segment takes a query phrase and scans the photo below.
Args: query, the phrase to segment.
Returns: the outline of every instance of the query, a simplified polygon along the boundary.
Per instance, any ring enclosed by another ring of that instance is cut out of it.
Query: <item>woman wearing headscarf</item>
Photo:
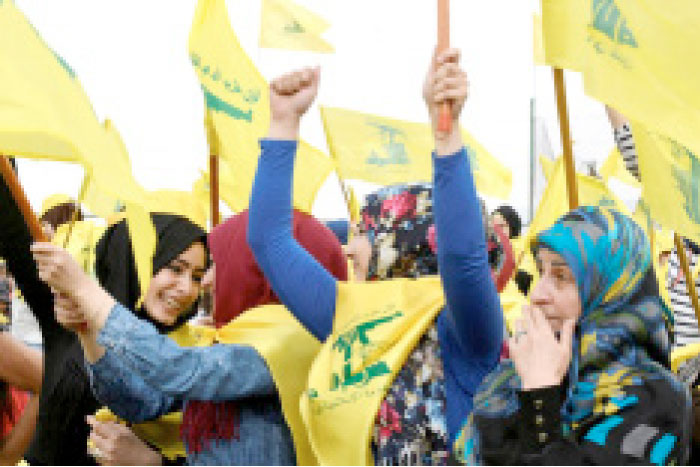
[[[157,240],[153,261],[154,275],[142,300],[142,293],[126,220],[112,225],[101,238],[96,247],[95,271],[99,282],[120,303],[132,310],[137,318],[150,323],[162,334],[167,335],[181,345],[189,345],[181,339],[188,336],[189,330],[186,323],[197,311],[199,294],[208,256],[206,249],[206,234],[201,228],[184,217],[168,214],[151,214]],[[172,400],[162,406],[161,418],[148,423],[129,427],[118,423],[105,407],[97,411],[97,417],[89,417],[88,422],[91,426],[90,445],[99,462],[110,464],[176,464],[184,462],[184,449],[171,442],[156,443],[146,435],[150,430],[171,431],[179,429],[181,406],[177,400]],[[98,400],[105,403],[102,397],[97,393]]]
[[[320,345],[283,308],[258,267],[246,243],[248,212],[243,212],[215,228],[208,238],[213,264],[204,279],[204,286],[213,288],[217,346],[182,348],[158,333],[154,327],[140,320],[87,277],[63,251],[47,246],[39,262],[41,275],[50,283],[79,302],[57,307],[58,320],[71,327],[84,319],[90,332],[80,331],[98,397],[125,419],[135,421],[159,416],[173,398],[184,402],[182,435],[190,464],[237,465],[286,465],[315,463],[300,419],[298,402],[308,366]],[[293,234],[336,278],[347,279],[346,263],[340,245],[332,232],[307,213],[294,212]],[[51,273],[51,262],[67,269]]]
[[[510,344],[511,360],[504,360],[484,381],[475,397],[474,410],[457,443],[458,458],[469,464],[523,464],[612,465],[635,464],[681,465],[687,462],[691,411],[689,394],[671,373],[669,359],[669,329],[673,318],[659,297],[657,283],[652,267],[650,246],[642,229],[629,218],[615,211],[596,207],[582,207],[564,216],[551,228],[538,234],[533,245],[540,276],[531,293],[531,307],[525,308]]]
[[[283,303],[318,339],[325,342],[310,372],[309,387],[302,400],[302,411],[315,450],[322,464],[447,464],[451,445],[464,418],[471,410],[471,396],[483,377],[497,365],[502,342],[503,323],[496,290],[489,266],[482,215],[465,150],[458,129],[458,118],[467,93],[466,75],[458,68],[459,52],[451,50],[437,57],[427,77],[423,94],[436,129],[439,103],[451,100],[453,131],[447,135],[435,130],[436,146],[433,200],[425,190],[404,190],[384,198],[379,207],[380,215],[364,220],[365,230],[373,236],[369,277],[394,277],[390,280],[351,284],[337,281],[324,272],[298,245],[289,234],[291,217],[291,187],[300,116],[306,112],[318,92],[319,70],[308,69],[286,75],[271,84],[271,123],[268,138],[261,141],[261,152],[251,202],[249,242],[259,264]],[[437,260],[430,253],[429,226],[425,214],[431,210],[434,198]],[[444,286],[444,296],[438,280],[421,275],[437,273],[437,263]]]
[[[56,320],[54,313],[55,300],[49,287],[39,279],[36,264],[30,251],[31,237],[22,215],[4,181],[0,186],[0,255],[4,257],[22,295],[39,322],[44,342],[44,370],[36,432],[24,458],[32,465],[94,465],[95,461],[88,453],[86,440],[90,431],[85,417],[92,414],[101,406],[91,390],[81,346],[75,334],[63,328]],[[199,242],[203,233],[200,229],[189,229],[190,237],[178,247],[171,249],[168,241],[159,242],[154,259],[153,270],[156,276],[173,272],[170,267],[172,261],[195,243]],[[158,294],[152,286],[153,296],[145,299],[146,309],[150,300],[168,321],[174,316],[190,310],[197,296],[199,284],[191,284],[192,297],[186,300],[179,295],[175,306],[163,305],[163,287]],[[157,222],[156,229],[159,240],[171,236],[168,223],[159,226]],[[204,247],[202,247],[201,268],[205,263]],[[131,288],[123,286],[125,291]]]
[[[438,274],[437,243],[437,236],[433,211],[433,185],[428,183],[386,186],[368,195],[361,210],[357,232],[347,250],[353,261],[354,271],[361,280],[380,280],[404,277],[414,278]],[[509,239],[503,230],[489,221],[483,201],[479,200],[481,209],[489,263],[499,293],[511,277],[515,264],[514,254]]]

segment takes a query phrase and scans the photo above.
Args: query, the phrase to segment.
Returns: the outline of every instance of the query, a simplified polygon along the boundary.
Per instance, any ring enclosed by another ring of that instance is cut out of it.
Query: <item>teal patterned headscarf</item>
[[[573,343],[572,360],[568,374],[568,389],[561,413],[565,428],[574,432],[590,418],[604,413],[609,415],[635,403],[635,398],[626,397],[625,387],[642,385],[648,379],[665,379],[685,397],[685,391],[671,374],[669,360],[669,331],[671,314],[660,299],[652,266],[650,245],[642,229],[628,217],[611,209],[596,207],[582,207],[563,216],[549,229],[538,234],[533,245],[533,253],[540,248],[546,248],[562,256],[572,271],[577,282],[582,309]],[[473,411],[455,444],[457,458],[468,464],[479,464],[479,433],[474,423],[474,416],[497,419],[513,416],[519,409],[517,392],[522,385],[511,360],[505,360],[483,381],[475,396]]]

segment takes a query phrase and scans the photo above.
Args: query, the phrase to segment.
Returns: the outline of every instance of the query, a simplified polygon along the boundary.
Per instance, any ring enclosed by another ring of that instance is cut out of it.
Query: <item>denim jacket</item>
[[[94,364],[88,365],[93,389],[97,398],[119,416],[131,422],[151,420],[169,412],[179,402],[186,404],[189,400],[212,401],[239,401],[240,435],[238,439],[214,441],[206,448],[195,454],[188,450],[188,464],[195,465],[294,465],[296,461],[291,434],[283,416],[275,385],[265,361],[251,346],[217,344],[210,347],[181,347],[166,336],[159,334],[153,326],[135,317],[129,310],[118,304],[112,310],[96,341],[106,349],[105,355]]]

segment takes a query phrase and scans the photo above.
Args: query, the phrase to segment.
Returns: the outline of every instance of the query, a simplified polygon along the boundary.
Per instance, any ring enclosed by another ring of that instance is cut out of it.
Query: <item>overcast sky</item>
[[[136,178],[148,189],[167,188],[189,189],[200,168],[205,168],[208,153],[203,125],[203,104],[200,89],[188,58],[187,42],[196,0],[51,0],[15,0],[16,5],[24,12],[46,40],[75,70],[100,118],[110,118],[121,133],[130,154]],[[414,121],[428,121],[420,93],[425,70],[436,41],[436,0],[296,0],[326,18],[332,25],[324,37],[337,48],[334,55],[259,49],[260,0],[227,0],[229,14],[239,41],[268,80],[295,67],[320,64],[322,68],[322,85],[317,103]],[[530,99],[536,98],[538,115],[544,120],[556,154],[561,153],[550,68],[534,66],[532,59],[532,14],[539,9],[539,0],[452,0],[452,45],[462,49],[464,65],[469,75],[471,95],[463,113],[462,123],[491,153],[512,169],[514,184],[510,201],[525,218],[528,214],[529,155],[530,149]],[[575,152],[578,160],[603,160],[612,147],[611,133],[601,105],[583,96],[579,78],[567,73]],[[20,174],[33,206],[38,210],[44,198],[55,191],[77,196],[83,170],[66,164],[21,161]],[[346,216],[337,181],[331,177],[322,189],[313,213],[324,218]],[[302,123],[302,136],[317,147],[328,151],[317,106],[313,107]],[[358,191],[365,193],[370,187],[363,184]],[[499,200],[487,200],[493,208]]]

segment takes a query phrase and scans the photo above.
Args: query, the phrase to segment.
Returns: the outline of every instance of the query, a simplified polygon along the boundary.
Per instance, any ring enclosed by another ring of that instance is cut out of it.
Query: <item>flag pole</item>
[[[573,153],[567,104],[563,69],[559,68],[553,68],[554,82],[560,130],[563,149],[565,169],[569,206],[570,210],[576,209],[579,205],[578,192]]]
[[[683,273],[686,279],[686,285],[688,293],[691,299],[691,301],[698,323],[700,323],[700,305],[698,301],[698,297],[695,285],[687,259],[686,252],[681,237],[676,233],[674,233],[674,241],[676,250]]]
[[[47,241],[40,223],[32,209],[19,181],[9,161],[7,156],[0,155],[0,169],[2,176],[12,195],[29,229],[29,231],[34,241],[41,242]]]
[[[219,151],[218,136],[213,125],[213,121],[210,110],[207,107],[205,110],[206,114],[205,121],[209,151],[210,199],[211,219],[212,229],[220,223],[219,204],[219,181],[218,158]]]
[[[80,211],[80,207],[84,199],[88,185],[89,177],[87,173],[85,174],[79,193],[78,198],[75,204],[73,213],[72,213],[67,232],[63,244],[63,248],[66,249],[68,245],[69,241],[74,225],[77,221],[78,216]]]
[[[437,0],[438,17],[437,32],[438,37],[437,54],[441,53],[449,47],[450,39],[450,23],[449,0]],[[452,125],[451,106],[450,102],[443,102],[439,108],[438,131],[442,133],[450,133],[452,130]]]

